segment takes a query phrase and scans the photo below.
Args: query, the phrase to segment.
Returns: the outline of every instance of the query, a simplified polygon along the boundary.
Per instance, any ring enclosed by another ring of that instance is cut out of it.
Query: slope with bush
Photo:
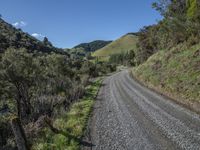
[[[160,51],[152,56],[143,64],[133,70],[133,75],[144,83],[160,92],[165,94],[177,100],[182,104],[186,105],[199,112],[200,102],[200,44],[190,47],[188,47],[183,44],[181,44],[167,51]]]
[[[197,0],[183,0],[177,1],[163,0],[165,1],[160,0],[152,5],[157,10],[163,15],[163,19],[155,25],[145,27],[139,32],[138,37],[138,47],[135,52],[135,56],[136,62],[139,66],[135,68],[133,72],[134,76],[140,80],[145,84],[166,94],[171,97],[175,99],[179,102],[199,112],[200,102],[200,67],[200,44],[199,46],[200,38],[200,34],[199,30],[200,26],[200,2]]]
[[[40,41],[35,38],[24,32],[20,29],[17,29],[10,24],[6,22],[2,19],[0,17],[0,53],[1,53],[10,47],[17,48],[25,48],[32,52],[34,51],[47,52],[47,53],[54,52],[64,54],[64,51],[55,47],[50,43],[46,37],[45,37],[43,42]]]

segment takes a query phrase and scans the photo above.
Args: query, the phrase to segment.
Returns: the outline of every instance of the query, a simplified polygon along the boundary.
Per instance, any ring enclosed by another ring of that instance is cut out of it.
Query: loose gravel
[[[177,150],[181,149],[190,150],[200,150],[200,116],[178,105],[172,101],[142,86],[129,76],[128,70],[125,70],[106,78],[97,98],[92,117],[90,122],[88,142],[90,146],[83,146],[83,149],[102,150]]]

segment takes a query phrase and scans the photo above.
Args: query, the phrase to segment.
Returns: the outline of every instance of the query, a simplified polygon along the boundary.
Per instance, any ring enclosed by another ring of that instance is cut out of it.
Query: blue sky
[[[151,3],[156,0],[1,0],[0,13],[6,21],[14,25],[23,29],[23,31],[30,33],[34,36],[42,38],[43,36],[47,36],[49,39],[55,46],[65,48],[69,48],[83,42],[89,42],[95,40],[113,40],[129,32],[136,32],[142,27],[146,25],[155,24],[161,17],[156,11],[151,8]]]

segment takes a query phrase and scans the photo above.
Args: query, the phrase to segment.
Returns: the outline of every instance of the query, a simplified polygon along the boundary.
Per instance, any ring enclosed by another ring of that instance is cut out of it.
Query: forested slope
[[[20,29],[17,29],[10,24],[6,22],[2,19],[0,17],[0,51],[1,53],[7,49],[8,47],[19,48],[25,48],[29,50],[27,51],[32,51],[49,52],[47,53],[53,52],[60,53],[64,53],[62,49],[59,49],[55,47],[49,42],[47,38],[44,39],[47,39],[43,42],[40,41],[35,38],[24,32]]]
[[[89,57],[88,56],[90,57],[92,52],[94,52],[99,49],[104,47],[112,42],[113,41],[110,41],[97,40],[87,43],[82,43],[70,49],[65,50],[70,53],[72,56],[73,57],[83,57],[81,58],[85,57]]]
[[[82,43],[74,47],[75,48],[82,48],[87,52],[93,52],[104,47],[105,46],[111,43],[113,41],[107,41],[99,40],[95,40],[97,41],[93,41],[88,43]]]

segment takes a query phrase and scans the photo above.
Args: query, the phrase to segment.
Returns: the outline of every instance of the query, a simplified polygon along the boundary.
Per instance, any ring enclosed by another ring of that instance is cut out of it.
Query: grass
[[[94,103],[94,100],[101,85],[101,79],[99,79],[90,85],[90,86],[86,87],[86,92],[87,90],[85,97],[78,102],[74,103],[71,107],[69,111],[70,112],[66,112],[61,116],[55,119],[53,123],[53,126],[58,129],[63,131],[63,133],[61,134],[57,134],[53,133],[50,129],[46,128],[45,127],[44,132],[42,138],[36,142],[33,146],[32,150],[76,150],[80,149],[80,140],[84,133],[85,128],[86,128],[89,117]]]
[[[170,50],[166,51],[160,51],[148,59],[148,61],[138,67],[133,69],[133,75],[137,78],[151,87],[160,91],[175,99],[177,99],[180,103],[188,105],[191,107],[197,107],[198,110],[200,105],[195,105],[200,103],[200,44],[189,48],[182,44]]]
[[[100,57],[99,58],[104,60],[108,60],[108,59],[110,55],[124,52],[132,50],[135,50],[136,49],[137,37],[134,35],[129,34],[127,35],[126,35],[122,37],[115,41],[114,41],[106,46],[96,51],[92,54],[92,56],[96,57]]]

